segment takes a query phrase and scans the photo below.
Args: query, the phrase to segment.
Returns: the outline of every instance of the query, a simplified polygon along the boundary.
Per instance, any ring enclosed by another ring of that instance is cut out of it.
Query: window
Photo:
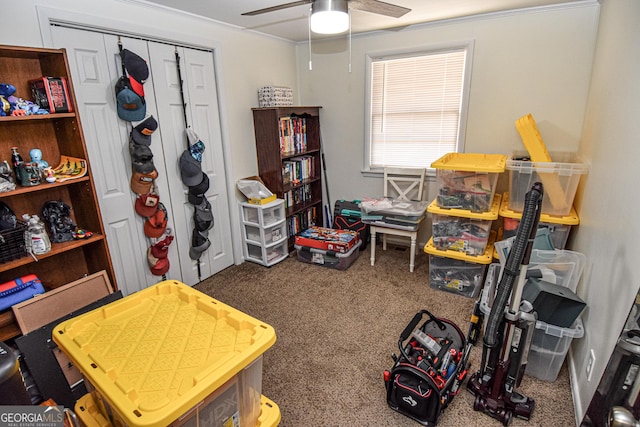
[[[404,54],[372,56],[368,58],[367,142],[365,152],[365,169],[374,171],[386,166],[428,167],[445,153],[461,151],[463,147],[472,44],[461,46]]]

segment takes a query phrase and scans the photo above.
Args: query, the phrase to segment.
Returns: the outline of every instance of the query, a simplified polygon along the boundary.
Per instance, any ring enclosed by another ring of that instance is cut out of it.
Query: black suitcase
[[[395,363],[391,369],[384,372],[387,402],[390,408],[416,421],[426,427],[435,427],[445,409],[460,390],[460,385],[464,382],[470,365],[468,361],[471,348],[459,327],[447,319],[434,317],[428,310],[421,310],[414,317],[401,334],[398,344],[400,356],[393,355]],[[419,326],[425,314],[427,319]]]
[[[334,211],[332,228],[337,229],[355,231],[359,233],[360,240],[363,242],[360,248],[361,251],[365,249],[369,241],[370,235],[369,225],[362,222],[359,201],[355,200],[354,201],[336,200],[334,207]]]

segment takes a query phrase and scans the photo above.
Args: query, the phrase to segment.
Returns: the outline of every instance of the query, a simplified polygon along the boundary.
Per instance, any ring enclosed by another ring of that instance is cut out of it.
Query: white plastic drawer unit
[[[243,250],[245,260],[258,263],[268,267],[282,261],[288,257],[288,239],[284,203],[284,199],[277,199],[273,202],[263,205],[256,205],[242,202],[240,206],[243,234]]]
[[[241,203],[241,210],[243,223],[251,224],[263,227],[269,226],[285,218],[284,199],[277,199],[274,201],[265,205],[255,205],[247,203]]]

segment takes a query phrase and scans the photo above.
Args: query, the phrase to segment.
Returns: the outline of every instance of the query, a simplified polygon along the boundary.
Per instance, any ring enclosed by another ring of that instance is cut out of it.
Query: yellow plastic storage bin
[[[96,404],[91,393],[87,393],[78,400],[75,405],[74,410],[82,425],[86,427],[115,427],[107,418],[100,410]],[[281,418],[280,410],[277,404],[263,395],[260,397],[260,413],[255,427],[275,427],[279,425]]]
[[[507,156],[499,154],[454,153],[448,153],[430,165],[436,170],[436,179],[437,191],[436,202],[438,207],[459,209],[477,212],[486,212],[491,209],[499,174],[505,171]]]
[[[434,247],[439,250],[449,250],[462,252],[471,256],[477,256],[483,254],[487,245],[492,227],[493,221],[497,220],[502,197],[500,194],[496,194],[492,203],[492,208],[487,212],[481,213],[458,209],[447,209],[438,207],[435,199],[428,207],[426,211],[432,215],[432,238]]]
[[[84,376],[87,388],[103,414],[109,414],[115,425],[149,427],[161,427],[185,425],[197,425],[200,419],[210,419],[216,398],[222,393],[230,405],[234,402],[229,421],[244,426],[256,425],[260,412],[262,373],[262,354],[277,341],[274,328],[178,281],[167,280],[87,313],[60,323],[53,330],[53,340],[78,368]]]
[[[555,216],[542,213],[540,214],[539,228],[548,228],[550,239],[555,249],[564,249],[570,232],[573,226],[579,225],[579,218],[574,208],[572,207],[569,214],[564,216]],[[506,239],[515,235],[523,212],[517,212],[509,209],[509,193],[503,193],[499,214],[503,219],[503,231],[502,238]]]
[[[495,232],[491,232],[487,246],[483,254],[476,256],[468,256],[462,252],[449,250],[443,251],[436,249],[431,238],[425,246],[423,251],[429,255],[429,283],[431,288],[442,290],[471,298],[476,298],[479,294],[482,287],[487,269],[492,260],[493,246],[495,239]]]

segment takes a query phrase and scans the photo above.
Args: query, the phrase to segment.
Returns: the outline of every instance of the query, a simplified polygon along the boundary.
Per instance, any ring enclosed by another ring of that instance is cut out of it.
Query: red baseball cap
[[[135,209],[136,213],[143,217],[148,218],[154,215],[154,213],[158,210],[159,196],[153,192],[148,194],[138,195],[135,202]]]
[[[149,248],[147,254],[147,258],[149,265],[151,273],[157,276],[162,276],[167,273],[170,267],[170,263],[168,258],[158,258],[153,256],[151,248]]]
[[[158,203],[158,208],[155,213],[146,220],[144,224],[144,232],[147,237],[154,238],[160,237],[164,232],[167,226],[168,221],[168,217],[166,209],[162,203]]]
[[[168,255],[168,250],[170,245],[174,239],[174,237],[170,232],[168,235],[165,231],[166,236],[165,238],[152,245],[150,249],[153,256],[157,258],[166,258]],[[169,230],[171,229],[166,229]]]

